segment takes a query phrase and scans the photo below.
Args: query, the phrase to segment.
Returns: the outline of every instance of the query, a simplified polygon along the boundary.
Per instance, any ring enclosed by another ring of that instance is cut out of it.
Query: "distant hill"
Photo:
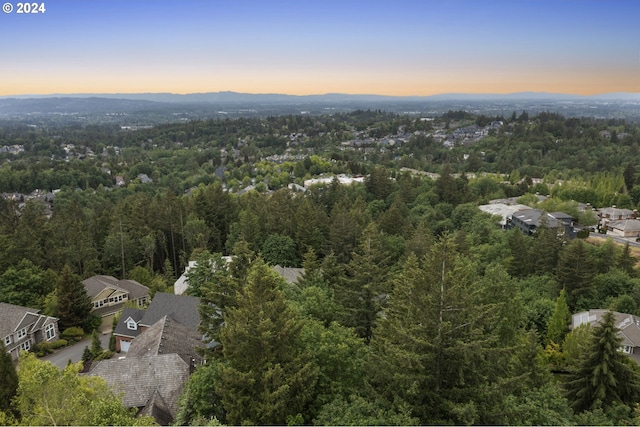
[[[9,97],[0,97],[0,101],[8,99],[59,99],[63,98],[92,99],[114,99],[144,101],[163,103],[199,104],[206,103],[210,104],[285,103],[289,104],[303,103],[384,102],[418,102],[441,101],[477,101],[550,100],[560,101],[565,100],[600,100],[604,99],[623,100],[635,100],[640,101],[640,93],[634,93],[622,92],[587,96],[541,92],[522,92],[506,94],[473,94],[455,93],[424,96],[389,96],[372,94],[364,95],[358,95],[334,93],[315,95],[259,94],[243,93],[227,91],[217,92],[182,94],[163,93],[111,94],[96,94],[92,93],[43,95],[25,95]]]
[[[640,93],[616,93],[587,96],[538,92],[526,92],[506,94],[443,94],[428,96],[408,96],[356,95],[333,93],[317,95],[256,94],[228,92],[181,94],[164,93],[112,94],[97,94],[89,93],[77,94],[31,95],[0,97],[0,119],[21,119],[38,122],[56,120],[98,123],[116,123],[122,125],[156,124],[164,122],[207,118],[261,116],[288,114],[324,114],[328,112],[346,112],[358,109],[379,109],[391,112],[416,114],[432,116],[451,110],[463,110],[478,114],[497,116],[525,110],[533,114],[543,111],[556,111],[567,116],[585,116],[601,118],[624,118],[636,121],[640,119]],[[117,116],[128,116],[126,120]]]

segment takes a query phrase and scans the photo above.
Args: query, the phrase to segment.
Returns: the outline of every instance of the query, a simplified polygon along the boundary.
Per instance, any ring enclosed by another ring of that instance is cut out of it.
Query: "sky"
[[[640,92],[640,2],[633,0],[512,0],[508,1],[486,0],[299,0],[295,1],[245,0],[44,0],[44,14],[17,14],[18,2],[0,0],[4,11],[11,4],[12,13],[0,13],[0,96],[31,94],[114,93],[144,93],[151,92],[196,93],[226,91],[301,95],[333,93],[420,96],[448,93],[510,93],[528,91],[586,95],[615,92]]]

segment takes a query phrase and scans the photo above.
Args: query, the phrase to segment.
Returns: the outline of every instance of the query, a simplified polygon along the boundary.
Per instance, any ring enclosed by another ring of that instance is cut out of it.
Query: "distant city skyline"
[[[3,44],[0,62],[0,96],[38,94],[171,92],[180,94],[224,91],[302,95],[331,93],[421,96],[448,93],[481,93],[546,92],[585,95],[615,92],[640,92],[640,27],[636,22],[640,12],[640,1],[541,0],[481,1],[467,0],[431,1],[356,1],[342,0],[306,1],[188,0],[184,1],[100,0],[83,1],[49,0],[43,14],[17,14],[14,0],[12,13],[0,13],[0,38]]]

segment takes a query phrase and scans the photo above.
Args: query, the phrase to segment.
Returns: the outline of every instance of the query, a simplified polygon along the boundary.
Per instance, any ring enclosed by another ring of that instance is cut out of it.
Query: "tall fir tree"
[[[567,303],[569,307],[570,311],[574,312],[581,307],[587,309],[590,307],[582,307],[581,302],[588,298],[591,291],[591,284],[595,272],[595,268],[593,263],[586,243],[580,239],[576,239],[563,248],[560,254],[556,270],[556,277],[560,286],[566,290]]]
[[[354,328],[360,337],[364,338],[367,343],[371,340],[379,314],[382,310],[384,301],[390,290],[387,280],[389,273],[389,256],[383,248],[381,240],[382,236],[375,224],[371,223],[363,232],[358,246],[347,268],[347,276],[340,286],[336,289],[336,299],[343,309],[343,324]]]
[[[59,277],[56,290],[57,300],[57,315],[59,318],[59,326],[61,330],[74,326],[83,326],[89,317],[91,309],[91,301],[84,286],[78,277],[74,274],[69,266],[65,265]]]
[[[11,402],[17,391],[18,387],[18,376],[10,354],[6,350],[4,342],[0,342],[0,412],[10,412],[11,408]]]
[[[579,412],[600,409],[604,410],[620,404],[634,406],[640,399],[640,368],[632,359],[620,351],[622,339],[618,334],[621,330],[617,328],[614,314],[609,311],[603,316],[600,324],[592,329],[592,335],[588,346],[580,359],[576,368],[566,383],[567,396],[574,411]]]
[[[228,423],[236,425],[245,424],[263,425],[286,424],[289,418],[302,413],[313,398],[319,370],[312,362],[310,356],[300,345],[300,335],[303,323],[296,313],[288,304],[281,290],[281,279],[259,258],[249,270],[246,285],[237,293],[237,305],[228,309],[225,318],[225,326],[221,331],[223,359],[216,391],[221,397]]]
[[[460,255],[453,238],[446,236],[435,244],[421,268],[416,257],[411,255],[396,279],[385,314],[372,341],[371,384],[378,393],[397,410],[405,408],[423,424],[439,424],[496,423],[493,404],[505,392],[504,387],[510,375],[508,358],[516,336],[515,330],[518,326],[517,306],[511,298],[508,274],[501,268],[491,267],[487,277],[478,277],[475,265],[467,258]]]

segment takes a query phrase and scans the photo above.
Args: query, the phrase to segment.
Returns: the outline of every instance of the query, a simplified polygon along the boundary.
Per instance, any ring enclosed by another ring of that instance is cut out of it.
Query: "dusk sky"
[[[525,91],[539,91],[588,95],[612,92],[640,92],[640,1],[544,1],[522,0],[498,1],[465,0],[455,1],[401,0],[333,1],[158,0],[47,0],[45,14],[16,14],[17,2],[12,0],[13,13],[0,13],[0,96],[26,94],[171,92],[180,93],[231,91],[254,93],[314,94],[335,93],[397,95],[428,95],[446,93],[507,93]]]

